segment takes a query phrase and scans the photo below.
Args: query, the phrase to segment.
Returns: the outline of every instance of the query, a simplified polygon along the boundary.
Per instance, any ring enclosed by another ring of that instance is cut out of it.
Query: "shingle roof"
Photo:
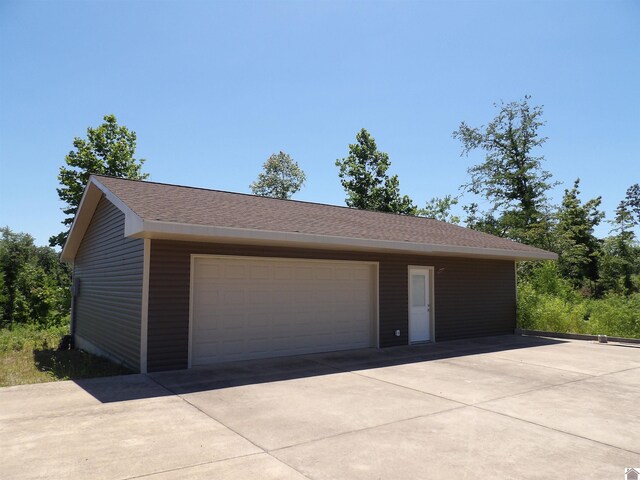
[[[233,228],[271,232],[298,233],[324,236],[448,246],[506,250],[517,256],[549,257],[550,253],[543,250],[502,238],[432,219],[361,210],[345,207],[290,200],[283,200],[244,194],[143,181],[136,181],[95,175],[96,180],[109,190],[143,220],[172,223]]]

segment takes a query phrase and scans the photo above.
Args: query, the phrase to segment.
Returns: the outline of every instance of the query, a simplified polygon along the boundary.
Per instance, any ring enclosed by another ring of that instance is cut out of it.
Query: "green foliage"
[[[336,164],[339,168],[339,175],[341,183],[347,194],[346,203],[349,207],[377,211],[414,215],[418,212],[416,207],[408,196],[400,194],[399,181],[397,175],[390,176],[386,173],[390,166],[390,161],[387,153],[380,152],[373,137],[363,128],[356,136],[357,143],[349,145],[349,153],[348,157],[336,160]]]
[[[0,230],[0,299],[0,325],[18,323],[36,323],[42,325],[61,325],[68,321],[70,302],[70,283],[71,271],[67,265],[60,262],[56,253],[52,248],[35,246],[33,237],[27,234],[12,232],[7,226]]]
[[[551,261],[527,264],[526,273],[519,269],[518,300],[518,323],[520,328],[553,332],[570,333],[599,334],[640,339],[640,293],[626,295],[611,291],[602,298],[595,298],[582,295],[573,285],[571,281],[561,276],[558,264]]]
[[[25,350],[56,348],[63,336],[69,333],[69,325],[44,327],[34,324],[17,324],[10,328],[0,328],[0,355],[10,352],[17,352]]]
[[[611,336],[634,338],[640,338],[640,294],[636,293],[628,296],[609,294],[602,299],[588,300],[589,316],[588,322],[589,326],[589,333],[598,334],[597,332]]]
[[[598,282],[599,290],[603,292],[611,292],[621,294],[628,294],[640,290],[640,245],[634,239],[630,232],[622,232],[616,235],[606,238],[603,242],[600,256],[598,260],[599,281]]]
[[[305,174],[296,162],[286,153],[281,151],[277,154],[272,154],[263,165],[263,172],[260,173],[257,180],[249,186],[255,195],[284,199],[288,199],[302,188],[306,179]]]
[[[614,235],[604,240],[599,267],[601,275],[600,286],[605,290],[629,294],[640,290],[638,279],[640,275],[640,245],[637,240],[635,230],[640,224],[640,186],[636,183],[628,189],[625,198],[619,204],[615,213],[615,217],[612,222]]]
[[[636,226],[640,225],[640,184],[636,183],[627,189],[625,198],[623,202],[626,209],[632,216],[634,220],[634,225]]]
[[[74,149],[65,158],[65,165],[60,168],[58,178],[62,187],[57,189],[59,197],[67,205],[62,210],[67,217],[62,222],[67,228],[71,226],[85,187],[91,174],[98,174],[139,180],[148,178],[148,174],[142,174],[142,167],[145,160],[134,158],[136,146],[136,134],[123,126],[118,126],[115,115],[105,115],[103,124],[96,128],[87,128],[87,139],[75,138],[73,142]],[[68,232],[66,230],[50,238],[50,246],[64,246]]]
[[[556,245],[559,256],[559,262],[526,262],[519,265],[518,310],[518,321],[521,328],[554,332],[596,334],[623,337],[640,338],[640,292],[640,248],[632,230],[636,225],[632,208],[633,203],[625,199],[618,208],[614,222],[616,234],[601,241],[593,236],[593,227],[604,217],[599,210],[600,198],[582,204],[579,200],[578,180],[572,190],[566,190],[562,205],[557,214]],[[596,289],[589,288],[581,281],[586,280],[596,280]]]
[[[531,284],[524,283],[518,286],[518,323],[520,328],[565,333],[585,333],[584,320],[587,310],[584,300],[569,300],[549,294],[537,292]]]
[[[575,289],[570,281],[560,275],[558,264],[554,261],[541,261],[537,262],[526,262],[518,264],[518,277],[519,285],[524,284],[531,286],[537,293],[558,297],[569,302],[578,300],[580,296],[579,292]]]
[[[429,200],[423,209],[418,210],[417,215],[426,217],[455,224],[459,224],[461,219],[457,216],[451,214],[451,210],[454,205],[458,204],[459,199],[450,195],[441,198],[437,197],[434,197]]]
[[[598,278],[598,260],[601,248],[600,242],[594,235],[594,227],[598,225],[604,217],[604,213],[599,210],[601,196],[583,203],[579,198],[579,182],[577,178],[572,189],[566,189],[561,205],[556,214],[557,223],[554,229],[554,250],[559,254],[558,265],[560,275],[572,281],[575,287],[582,287],[587,281],[594,285]]]
[[[474,128],[463,122],[452,135],[462,143],[464,156],[477,149],[485,152],[485,161],[469,168],[470,181],[462,187],[467,191],[479,196],[490,203],[489,211],[481,212],[477,204],[467,206],[467,223],[470,227],[540,247],[547,247],[550,223],[546,193],[553,185],[550,173],[542,169],[543,156],[534,156],[533,151],[545,143],[546,137],[540,137],[538,131],[544,124],[542,120],[542,106],[530,107],[528,95],[523,100],[506,104],[495,105],[499,110],[497,116],[486,126]]]
[[[640,294],[636,293],[629,296],[610,294],[602,298],[586,298],[577,296],[570,300],[537,291],[533,285],[529,283],[519,284],[518,297],[518,323],[521,328],[551,332],[605,335],[629,338],[640,338]]]
[[[62,336],[69,333],[68,325],[64,326],[46,326],[31,324],[15,324],[9,328],[0,328],[0,387],[15,385],[104,376],[132,373],[123,366],[115,364],[106,359],[89,354],[81,350],[57,350]]]

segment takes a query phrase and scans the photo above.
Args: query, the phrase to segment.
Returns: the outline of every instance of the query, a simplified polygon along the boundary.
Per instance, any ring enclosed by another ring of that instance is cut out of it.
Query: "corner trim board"
[[[188,351],[188,361],[187,368],[190,369],[192,368],[192,355],[193,333],[193,312],[194,282],[194,273],[195,259],[198,255],[190,254],[190,267],[189,294],[189,318]]]
[[[151,239],[144,239],[143,275],[142,292],[141,321],[140,352],[140,373],[147,373],[148,329],[148,317],[149,295],[150,260],[151,244]]]

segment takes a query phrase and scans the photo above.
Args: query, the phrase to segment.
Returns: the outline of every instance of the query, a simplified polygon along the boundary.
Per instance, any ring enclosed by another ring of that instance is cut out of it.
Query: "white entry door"
[[[409,267],[409,343],[424,342],[431,340],[431,314],[430,283],[430,269],[426,268]]]

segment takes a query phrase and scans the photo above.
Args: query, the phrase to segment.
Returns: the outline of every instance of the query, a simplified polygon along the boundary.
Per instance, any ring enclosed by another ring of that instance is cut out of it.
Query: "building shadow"
[[[105,403],[218,390],[248,385],[283,381],[371,369],[413,364],[467,356],[566,343],[566,340],[512,335],[487,337],[381,349],[363,349],[298,356],[243,361],[182,370],[120,376],[107,378],[75,379],[75,383],[101,402]]]
[[[131,374],[130,370],[122,365],[116,364],[104,358],[87,353],[81,350],[61,350],[49,348],[41,348],[32,350],[34,364],[37,369],[50,375],[57,380],[73,380],[85,378],[100,377]]]

